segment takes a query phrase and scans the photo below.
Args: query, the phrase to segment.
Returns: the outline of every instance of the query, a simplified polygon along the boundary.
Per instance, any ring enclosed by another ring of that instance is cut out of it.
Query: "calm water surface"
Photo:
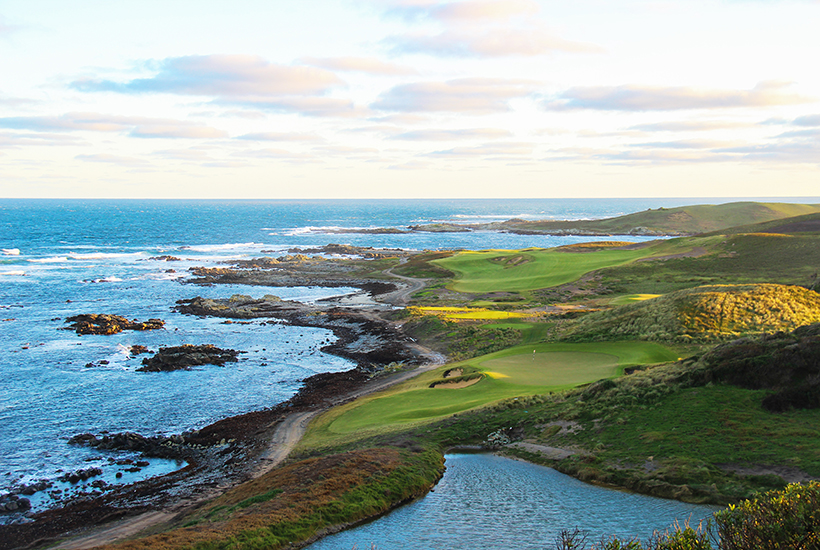
[[[310,546],[308,550],[331,550],[370,549],[372,544],[379,550],[525,549],[553,548],[555,539],[562,530],[580,528],[589,534],[589,541],[598,541],[602,536],[639,537],[645,540],[656,530],[664,531],[676,521],[696,524],[712,515],[716,508],[689,504],[608,489],[587,484],[546,467],[487,454],[453,454],[446,456],[447,471],[434,492],[375,521],[321,540]]]

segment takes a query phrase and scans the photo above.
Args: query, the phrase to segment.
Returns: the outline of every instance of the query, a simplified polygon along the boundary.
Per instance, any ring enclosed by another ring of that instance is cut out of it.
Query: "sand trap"
[[[441,388],[448,389],[458,389],[468,387],[477,383],[481,381],[482,377],[479,377],[468,380],[464,380],[456,382],[441,381],[434,384],[432,386],[433,389]]]

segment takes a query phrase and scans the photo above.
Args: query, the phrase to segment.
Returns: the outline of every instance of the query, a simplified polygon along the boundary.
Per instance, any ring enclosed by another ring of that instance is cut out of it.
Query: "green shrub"
[[[780,549],[809,550],[820,548],[820,482],[813,481],[806,484],[790,484],[782,491],[769,491],[753,499],[747,500],[717,513],[715,517],[721,540],[721,550],[776,550]]]
[[[716,513],[714,527],[711,523],[693,528],[687,524],[674,526],[671,530],[664,533],[655,533],[644,546],[638,539],[623,540],[613,537],[591,546],[587,545],[587,534],[580,530],[562,531],[555,543],[556,550],[710,550],[714,548],[720,550],[816,550],[820,548],[820,482],[812,481],[806,484],[790,484],[783,490],[767,492]]]

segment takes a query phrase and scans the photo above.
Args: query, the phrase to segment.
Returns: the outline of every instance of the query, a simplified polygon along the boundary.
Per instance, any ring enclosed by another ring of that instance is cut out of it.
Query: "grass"
[[[610,305],[625,305],[637,302],[640,302],[661,296],[660,294],[629,294],[616,297],[610,301]]]
[[[436,259],[434,263],[455,273],[456,277],[449,288],[462,293],[514,292],[533,290],[555,286],[573,281],[593,270],[620,265],[648,256],[652,253],[649,249],[633,250],[614,250],[608,249],[585,253],[574,253],[549,249],[527,249],[523,250],[495,250],[476,252],[465,251],[448,258]]]
[[[499,320],[515,318],[533,317],[532,313],[517,312],[490,310],[485,308],[455,307],[430,307],[422,306],[420,307],[408,307],[409,312],[414,315],[433,315],[450,320]]]
[[[661,261],[641,261],[604,269],[599,272],[602,284],[616,294],[665,294],[678,290],[709,284],[734,284],[767,283],[806,285],[812,282],[820,264],[820,235],[800,234],[786,236],[769,234],[754,233],[725,236],[721,235],[671,239],[653,248],[657,253],[666,248],[670,254],[686,249],[702,248],[706,254],[699,257],[672,258]]]
[[[304,449],[335,445],[378,434],[393,433],[506,399],[566,389],[583,383],[619,375],[625,366],[668,361],[677,357],[673,352],[659,345],[645,342],[621,342],[615,343],[565,344],[538,344],[516,347],[471,360],[453,364],[431,371],[384,392],[332,409],[313,422],[308,433],[300,445]],[[440,386],[433,391],[429,386],[442,378],[443,372],[460,366],[485,374],[480,382],[465,388],[451,389]]]
[[[741,334],[788,331],[802,325],[820,322],[820,294],[797,286],[759,284],[755,285],[713,285],[678,291],[650,300],[630,304],[608,311],[591,313],[576,322],[566,334],[574,339],[605,340],[638,338],[663,341],[735,337]]]

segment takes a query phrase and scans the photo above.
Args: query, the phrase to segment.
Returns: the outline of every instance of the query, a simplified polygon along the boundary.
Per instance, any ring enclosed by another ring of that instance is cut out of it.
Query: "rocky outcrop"
[[[120,432],[122,433],[108,434],[98,436],[88,433],[78,434],[69,439],[68,444],[72,445],[87,446],[101,450],[114,451],[137,451],[146,457],[175,459],[188,458],[192,449],[186,449],[184,435],[174,435],[169,437],[161,436],[148,437],[132,432]],[[74,483],[102,473],[99,468],[90,468],[68,474],[71,478],[62,480]],[[133,462],[129,460],[123,464]],[[138,461],[137,466],[141,465]]]
[[[67,318],[66,322],[72,325],[66,329],[72,330],[81,335],[93,334],[98,335],[109,335],[118,333],[124,330],[135,330],[140,331],[160,329],[164,327],[165,321],[158,319],[150,319],[146,322],[142,322],[135,320],[132,321],[118,315],[100,314],[83,314]]]
[[[196,366],[208,364],[223,366],[227,362],[237,362],[240,351],[229,349],[222,349],[210,344],[202,345],[196,345],[186,344],[186,345],[162,348],[152,357],[143,359],[142,366],[136,371],[145,372],[155,372],[181,370]]]
[[[12,494],[0,497],[0,513],[10,513],[26,511],[32,507],[29,499]]]

